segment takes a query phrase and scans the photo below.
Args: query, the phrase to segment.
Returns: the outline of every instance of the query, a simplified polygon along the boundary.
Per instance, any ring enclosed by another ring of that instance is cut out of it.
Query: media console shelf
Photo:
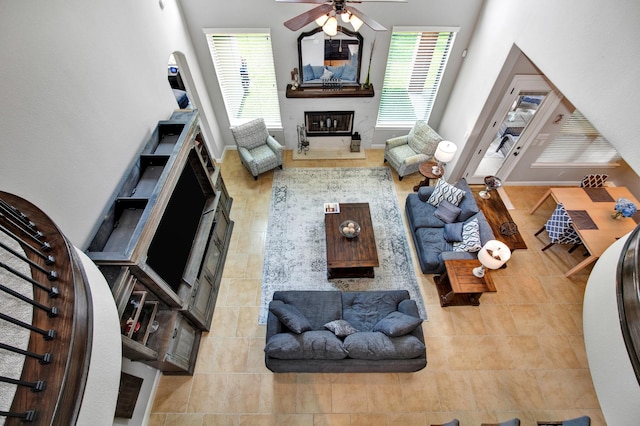
[[[166,373],[192,374],[202,331],[210,330],[214,309],[233,226],[229,216],[232,202],[219,171],[207,150],[199,125],[197,111],[175,111],[169,120],[160,121],[132,168],[123,180],[117,195],[106,209],[101,223],[87,251],[90,258],[97,264],[109,283],[120,313],[124,357],[148,363]]]

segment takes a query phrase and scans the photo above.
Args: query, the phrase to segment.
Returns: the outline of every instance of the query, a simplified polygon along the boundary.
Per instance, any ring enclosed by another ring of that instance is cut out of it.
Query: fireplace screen
[[[354,111],[325,111],[323,112],[305,112],[305,124],[307,136],[352,136]]]

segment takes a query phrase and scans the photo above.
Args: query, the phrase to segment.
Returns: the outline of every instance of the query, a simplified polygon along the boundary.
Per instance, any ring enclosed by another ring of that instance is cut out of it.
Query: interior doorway
[[[502,97],[478,144],[474,155],[470,160],[465,177],[470,184],[483,184],[485,176],[497,176],[504,180],[517,165],[519,160],[519,156],[534,139],[562,98],[561,94],[554,89],[542,75],[515,75]]]
[[[179,109],[193,109],[191,98],[187,90],[187,87],[183,78],[184,74],[184,70],[179,61],[181,57],[180,54],[174,53],[169,56],[167,68],[167,76],[169,84],[178,105]]]

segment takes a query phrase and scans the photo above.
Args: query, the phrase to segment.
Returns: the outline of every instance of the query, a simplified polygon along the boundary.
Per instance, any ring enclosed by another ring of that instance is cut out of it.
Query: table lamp
[[[485,274],[485,269],[497,269],[501,267],[510,259],[511,253],[510,249],[502,242],[495,240],[489,240],[480,250],[478,253],[478,259],[481,263],[481,266],[473,269],[473,275],[481,279]]]
[[[457,150],[457,146],[453,143],[449,141],[441,141],[438,145],[434,154],[434,158],[438,161],[438,165],[433,167],[432,172],[435,175],[440,175],[443,173],[443,169],[444,163],[451,161],[454,157]]]
[[[488,199],[491,197],[490,192],[491,190],[495,190],[501,187],[502,183],[501,179],[496,176],[487,176],[484,178],[485,186],[485,190],[479,191],[479,196],[484,199]]]

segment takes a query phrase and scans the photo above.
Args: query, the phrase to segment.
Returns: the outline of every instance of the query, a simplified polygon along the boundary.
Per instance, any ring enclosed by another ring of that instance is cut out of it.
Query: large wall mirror
[[[359,86],[362,54],[363,38],[361,34],[339,27],[338,31],[336,36],[330,37],[323,32],[321,26],[311,31],[303,33],[298,37],[298,46],[300,81],[302,87],[310,87],[322,85],[324,80],[332,79],[339,80],[342,85]]]

